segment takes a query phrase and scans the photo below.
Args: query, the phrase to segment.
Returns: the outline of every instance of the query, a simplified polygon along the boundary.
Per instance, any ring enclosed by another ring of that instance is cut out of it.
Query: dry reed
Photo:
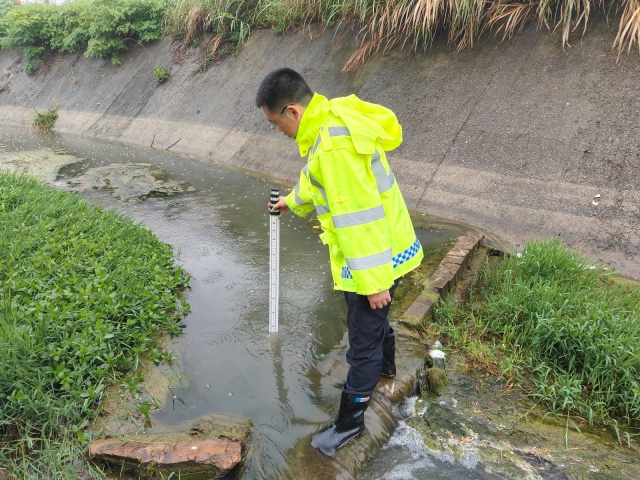
[[[608,12],[613,4],[620,15],[620,24],[613,46],[621,54],[637,45],[640,53],[640,0],[618,0],[606,3],[602,0],[524,0],[513,2],[506,0],[238,0],[174,0],[169,9],[166,22],[170,34],[176,35],[188,42],[198,38],[206,32],[226,35],[241,28],[237,44],[241,45],[247,40],[249,28],[269,27],[280,33],[295,27],[317,22],[330,26],[350,21],[359,24],[358,47],[345,64],[343,71],[353,71],[376,53],[383,54],[396,47],[408,47],[415,51],[428,49],[438,35],[445,35],[455,52],[472,47],[485,30],[491,30],[504,41],[520,33],[526,25],[533,21],[552,32],[559,32],[563,48],[570,47],[570,38],[576,30],[586,31],[588,21],[594,7]]]

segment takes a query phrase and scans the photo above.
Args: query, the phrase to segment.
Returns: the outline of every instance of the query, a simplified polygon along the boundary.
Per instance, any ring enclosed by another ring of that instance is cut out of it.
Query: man
[[[301,157],[307,157],[307,163],[301,172],[299,182],[287,197],[281,197],[272,208],[281,210],[280,217],[289,209],[302,217],[315,210],[323,232],[319,237],[329,248],[334,289],[343,290],[348,307],[347,320],[349,340],[347,358],[350,368],[343,386],[338,416],[330,426],[313,437],[312,445],[328,455],[364,430],[364,414],[380,375],[392,379],[395,375],[395,337],[387,316],[398,279],[418,266],[423,256],[422,248],[416,236],[404,201],[387,161],[385,152],[396,148],[402,141],[402,129],[393,112],[382,106],[363,102],[354,95],[330,100],[312,91],[302,77],[293,70],[285,68],[268,73],[259,87],[255,104],[262,108],[269,121],[280,131],[297,142]]]

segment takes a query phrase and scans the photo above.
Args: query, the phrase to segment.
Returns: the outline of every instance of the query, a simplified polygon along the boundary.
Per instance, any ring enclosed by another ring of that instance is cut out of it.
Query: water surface
[[[150,228],[161,240],[173,245],[178,261],[191,276],[191,288],[184,292],[192,311],[183,321],[187,326],[175,345],[181,367],[186,375],[165,398],[163,410],[155,412],[152,421],[157,424],[176,425],[212,412],[228,413],[252,418],[259,434],[256,454],[243,473],[243,478],[296,478],[295,446],[328,422],[336,408],[334,396],[322,391],[317,365],[346,335],[346,306],[341,293],[333,291],[327,249],[319,242],[316,218],[301,219],[289,212],[281,221],[280,332],[276,340],[268,336],[268,216],[266,207],[271,187],[279,186],[283,195],[289,191],[286,187],[264,179],[164,151],[68,135],[40,135],[3,128],[0,132],[0,156],[16,151],[50,149],[61,154],[77,156],[83,161],[61,168],[58,180],[62,183],[93,168],[112,164],[149,163],[163,168],[168,178],[193,187],[183,193],[122,199],[107,189],[82,192],[84,197],[105,207],[114,207]],[[443,255],[441,245],[464,232],[463,227],[432,222],[416,230],[426,254]],[[399,290],[399,296],[410,287],[410,281],[406,280]],[[174,394],[180,397],[180,403],[171,398]]]

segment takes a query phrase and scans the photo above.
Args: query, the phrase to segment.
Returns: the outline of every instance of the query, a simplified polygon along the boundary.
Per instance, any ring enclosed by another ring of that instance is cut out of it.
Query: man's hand
[[[279,196],[277,203],[272,206],[270,202],[268,202],[268,209],[269,211],[274,210],[280,210],[280,215],[279,213],[278,218],[281,218],[284,214],[286,212],[290,210],[288,206],[286,205],[285,198],[284,196]]]
[[[368,295],[367,297],[370,303],[371,309],[380,309],[391,303],[391,297],[388,289],[372,295]]]

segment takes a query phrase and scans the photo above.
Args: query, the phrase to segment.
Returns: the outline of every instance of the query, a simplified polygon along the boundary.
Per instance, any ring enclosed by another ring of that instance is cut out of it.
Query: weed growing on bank
[[[463,306],[451,298],[436,309],[436,319],[441,334],[447,337],[451,345],[469,352],[489,363],[501,364],[503,375],[513,377],[515,372],[532,372],[535,389],[530,393],[555,411],[566,414],[568,425],[571,421],[569,415],[578,415],[592,424],[615,425],[622,419],[626,427],[638,427],[640,422],[640,287],[619,285],[601,266],[592,266],[585,257],[554,240],[543,242],[536,241],[528,243],[519,256],[513,255],[492,266],[487,263],[484,269],[474,280],[468,303]]]
[[[157,84],[160,84],[167,80],[170,74],[170,73],[169,69],[164,65],[160,65],[162,66],[156,66],[153,71],[153,75],[155,80]]]
[[[35,73],[38,68],[43,62],[41,56],[44,51],[44,47],[28,46],[30,47],[25,47],[24,52],[25,56],[28,60],[28,61],[25,67],[25,73],[28,75]]]
[[[82,461],[82,454],[89,440],[86,428],[99,411],[99,406],[107,388],[112,385],[134,388],[143,378],[138,368],[142,356],[158,362],[171,359],[170,354],[157,345],[159,335],[181,333],[175,315],[188,312],[188,305],[178,294],[189,283],[181,268],[174,265],[172,247],[160,242],[152,232],[113,211],[105,211],[84,201],[75,193],[62,193],[29,177],[0,172],[0,291],[0,465],[10,468],[16,478],[78,478],[78,471],[84,468],[99,476],[98,470]]]
[[[34,115],[34,120],[32,125],[34,129],[38,132],[46,132],[51,130],[55,124],[58,117],[58,108],[54,108],[44,112],[40,112],[36,111]]]

